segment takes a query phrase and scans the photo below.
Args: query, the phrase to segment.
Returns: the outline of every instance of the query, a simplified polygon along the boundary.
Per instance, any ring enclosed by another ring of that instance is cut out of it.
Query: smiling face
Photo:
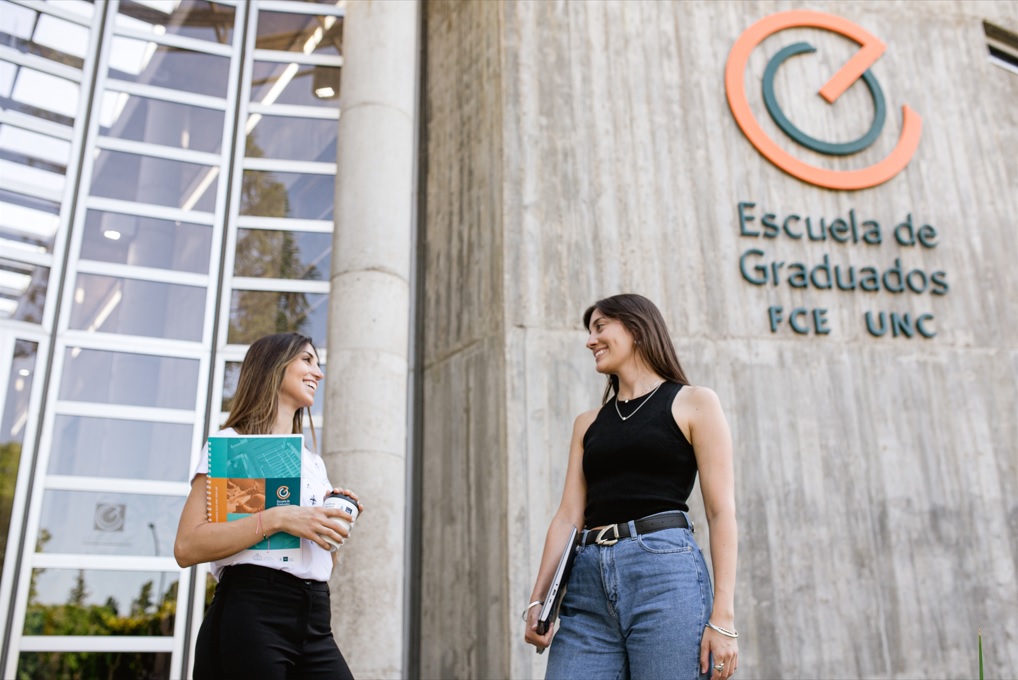
[[[313,347],[308,343],[298,356],[286,365],[280,389],[279,398],[280,408],[291,408],[295,412],[301,408],[312,406],[320,381],[325,377],[319,367],[318,359]]]
[[[599,310],[595,309],[590,317],[589,334],[586,345],[593,353],[597,372],[604,374],[617,374],[622,366],[627,362],[633,361],[636,357],[635,341],[632,335],[620,320],[608,318]]]

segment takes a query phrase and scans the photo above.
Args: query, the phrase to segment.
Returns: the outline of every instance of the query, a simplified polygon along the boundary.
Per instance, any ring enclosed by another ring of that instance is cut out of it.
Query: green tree
[[[0,575],[3,572],[7,541],[13,509],[13,500],[22,447],[19,442],[13,441],[0,444]]]

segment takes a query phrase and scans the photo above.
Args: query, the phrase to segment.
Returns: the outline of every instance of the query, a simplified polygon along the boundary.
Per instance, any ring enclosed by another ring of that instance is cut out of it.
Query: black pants
[[[286,680],[305,679],[354,680],[352,675],[332,635],[329,588],[327,583],[303,580],[281,571],[253,565],[237,565],[226,568],[198,634],[194,670],[194,680],[223,680],[231,678]]]

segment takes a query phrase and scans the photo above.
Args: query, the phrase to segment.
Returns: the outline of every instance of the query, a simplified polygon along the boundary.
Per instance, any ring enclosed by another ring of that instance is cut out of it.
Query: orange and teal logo
[[[805,182],[830,189],[843,190],[865,189],[884,183],[902,171],[912,158],[919,144],[922,126],[921,117],[907,105],[902,107],[902,122],[900,136],[893,150],[881,160],[867,167],[853,170],[837,170],[820,167],[804,162],[785,150],[770,137],[755,117],[746,94],[745,71],[752,53],[766,38],[786,29],[803,27],[823,29],[844,36],[861,47],[818,92],[831,105],[861,78],[872,98],[874,107],[873,120],[867,132],[857,139],[847,142],[829,142],[817,139],[803,132],[785,115],[774,94],[774,78],[781,65],[791,57],[817,51],[810,43],[800,42],[784,47],[769,60],[762,81],[762,95],[769,115],[781,131],[801,146],[824,155],[845,156],[857,153],[871,146],[880,137],[887,115],[887,104],[879,83],[869,68],[886,51],[886,45],[865,29],[841,17],[809,10],[796,10],[771,15],[752,25],[738,38],[729,55],[725,73],[725,87],[730,108],[737,123],[753,146],[773,164],[785,172]]]

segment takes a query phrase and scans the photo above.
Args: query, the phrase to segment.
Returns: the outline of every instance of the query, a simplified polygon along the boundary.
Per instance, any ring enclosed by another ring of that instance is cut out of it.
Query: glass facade
[[[343,2],[214,0],[0,0],[0,381],[0,531],[0,626],[3,677],[183,677],[209,593],[206,568],[178,569],[171,553],[177,523],[199,447],[228,411],[241,360],[250,341],[266,333],[298,329],[325,346],[332,239],[339,83],[342,60]]]

